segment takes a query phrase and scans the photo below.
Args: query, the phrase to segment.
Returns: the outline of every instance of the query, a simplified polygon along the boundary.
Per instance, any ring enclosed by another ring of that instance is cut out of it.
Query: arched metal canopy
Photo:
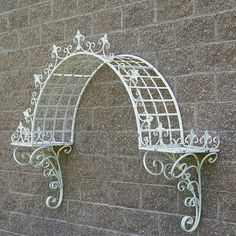
[[[75,119],[82,95],[93,76],[102,66],[106,65],[114,71],[118,79],[120,79],[129,95],[134,111],[136,119],[139,143],[139,148],[145,150],[155,150],[159,145],[166,144],[167,146],[177,139],[180,143],[184,143],[182,122],[178,106],[175,98],[171,89],[161,74],[150,63],[139,57],[131,55],[121,55],[105,54],[105,49],[109,47],[109,43],[106,35],[99,40],[100,47],[96,52],[95,44],[89,42],[85,42],[86,49],[82,45],[86,39],[78,32],[75,38],[77,45],[73,52],[71,45],[64,49],[64,55],[60,56],[62,49],[54,45],[52,55],[55,61],[46,68],[43,75],[35,75],[35,86],[39,88],[39,91],[33,93],[32,103],[34,106],[33,111],[29,108],[24,112],[25,120],[32,127],[27,129],[20,123],[16,133],[12,137],[12,144],[23,146],[54,146],[73,145],[74,137]],[[160,131],[163,131],[163,136],[160,138]]]

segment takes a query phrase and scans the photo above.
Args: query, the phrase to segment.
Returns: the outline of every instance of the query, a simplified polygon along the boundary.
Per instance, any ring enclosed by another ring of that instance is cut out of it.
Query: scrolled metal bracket
[[[152,65],[142,58],[128,54],[115,55],[107,51],[110,45],[106,34],[95,43],[86,39],[78,30],[72,43],[65,47],[53,45],[52,54],[52,62],[44,69],[42,74],[34,75],[36,91],[32,92],[31,107],[23,111],[24,121],[20,123],[11,137],[11,143],[14,147],[14,158],[19,165],[31,165],[43,168],[43,175],[55,179],[49,183],[50,189],[55,190],[57,194],[47,198],[46,205],[51,208],[56,208],[60,206],[63,196],[63,184],[59,159],[59,155],[62,151],[69,153],[74,143],[76,116],[83,94],[90,81],[99,70],[104,67],[110,68],[121,82],[128,93],[135,114],[138,136],[138,148],[146,152],[143,159],[144,166],[149,173],[155,175],[163,174],[168,179],[176,179],[180,181],[177,186],[179,191],[187,191],[192,195],[186,198],[184,204],[188,207],[194,207],[196,211],[195,217],[185,216],[180,223],[184,231],[191,232],[195,230],[200,220],[202,203],[201,184],[202,164],[207,161],[211,163],[215,162],[218,156],[220,142],[219,137],[212,137],[208,131],[199,139],[192,129],[189,135],[185,136],[179,107],[173,91],[159,71]],[[165,164],[160,157],[153,160],[152,167],[156,172],[149,168],[147,153],[155,155],[161,153],[168,157],[170,161]],[[23,152],[18,153],[19,147],[28,148],[34,148],[28,154]]]
[[[46,202],[46,206],[52,209],[56,209],[61,205],[63,198],[63,182],[60,164],[59,158],[61,153],[68,154],[71,152],[72,148],[71,146],[63,146],[57,150],[52,146],[42,146],[35,149],[30,153],[28,152],[18,150],[22,146],[16,146],[13,152],[14,159],[19,165],[24,166],[30,165],[36,168],[42,168],[44,177],[51,177],[52,179],[49,184],[49,188],[55,192],[55,194],[47,197]]]
[[[168,180],[179,180],[177,187],[178,191],[182,192],[184,191],[188,192],[190,196],[186,197],[183,204],[187,207],[195,208],[195,217],[191,216],[184,216],[181,221],[181,227],[184,231],[189,232],[193,232],[197,228],[200,221],[201,216],[202,204],[202,185],[201,180],[203,164],[207,162],[212,165],[218,158],[218,152],[213,152],[205,154],[201,159],[197,154],[193,153],[179,154],[171,153],[163,153],[171,160],[165,165],[162,160],[158,157],[152,160],[152,166],[154,170],[149,168],[148,163],[148,159],[147,157],[149,152],[147,151],[143,157],[143,162],[144,166],[148,173],[155,176],[163,174]]]

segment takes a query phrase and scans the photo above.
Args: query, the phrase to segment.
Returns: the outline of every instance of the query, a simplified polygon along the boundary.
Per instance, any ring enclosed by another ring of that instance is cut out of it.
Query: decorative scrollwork
[[[220,142],[219,137],[215,136],[216,137],[212,137],[206,129],[205,133],[199,138],[198,138],[193,129],[189,132],[191,133],[185,138],[185,142],[184,145],[190,148],[194,147],[198,147],[200,149],[217,149],[219,146]]]
[[[163,127],[162,123],[159,123],[157,127],[153,133],[154,136],[158,137],[158,138],[153,146],[159,147],[158,146],[166,147],[166,145],[164,141],[164,138],[169,136],[169,131]],[[142,121],[141,128],[143,130],[147,129],[146,130],[150,129],[151,123],[152,122],[154,118],[151,115],[147,114],[145,119],[139,119]],[[140,140],[142,145],[151,145],[151,141],[149,137],[148,136],[144,136],[143,139]]]
[[[215,162],[218,158],[218,154],[213,152],[208,154],[202,159],[200,160],[196,154],[191,154],[187,153],[179,157],[172,167],[171,172],[171,176],[176,179],[181,179],[178,185],[178,191],[184,191],[186,190],[191,193],[192,197],[187,197],[184,202],[185,206],[190,207],[195,207],[195,218],[191,216],[186,216],[182,218],[181,225],[182,229],[188,232],[194,231],[197,227],[199,223],[201,215],[202,203],[201,177],[201,173],[204,162],[208,162],[211,164]],[[195,164],[186,164],[189,162],[185,160],[189,158],[194,159]],[[191,171],[195,171],[197,176],[195,181],[192,176]]]
[[[166,146],[163,140],[164,137],[168,137],[169,133],[168,130],[163,127],[162,123],[159,123],[157,129],[156,127],[156,132],[155,130],[154,135],[159,137],[158,140],[155,145],[160,145],[165,147]]]
[[[199,159],[197,155],[193,153],[189,153],[181,155],[177,158],[175,154],[171,155],[167,153],[165,153],[171,161],[170,163],[166,164],[159,158],[155,158],[152,162],[152,169],[149,168],[147,162],[147,156],[148,152],[146,152],[143,158],[143,162],[144,166],[148,173],[155,176],[163,174],[167,179],[178,179],[177,189],[182,192],[185,191],[189,192],[192,196],[187,196],[184,201],[184,205],[187,207],[191,207],[195,208],[195,217],[191,216],[185,216],[182,218],[181,225],[182,229],[187,232],[193,232],[197,227],[199,223],[201,215],[202,203],[201,177],[201,173],[202,169],[204,163],[207,162],[211,164],[215,162],[218,157],[218,153],[214,152],[206,154],[204,158]],[[194,160],[194,164],[189,164],[188,159]],[[192,175],[193,171],[196,175],[196,180]]]
[[[147,156],[149,152],[146,152],[143,157],[143,164],[145,168],[148,173],[154,176],[157,176],[162,174],[165,168],[165,166],[161,159],[157,158],[156,157],[153,161],[152,159],[152,165],[154,168],[154,170],[151,170],[148,165],[148,161]]]
[[[153,119],[153,117],[151,115],[147,114],[146,113],[146,117],[145,115],[143,119],[140,115],[139,118],[139,119],[141,123],[141,129],[142,131],[147,130],[150,128],[151,123]],[[149,146],[151,145],[151,141],[149,136],[139,136],[139,140],[141,145]]]
[[[129,86],[135,85],[135,87],[138,83],[138,77],[140,76],[138,70],[134,69],[130,69],[129,71],[128,69],[128,72],[130,76],[128,80],[125,81],[129,82]]]
[[[16,130],[11,137],[11,140],[12,144],[31,144],[32,140],[34,140],[34,142],[43,142],[47,141],[48,142],[52,142],[54,141],[54,137],[52,132],[48,132],[42,131],[40,127],[39,127],[32,133],[30,129],[23,126],[21,122],[20,121],[19,125]],[[25,119],[26,117],[27,122],[32,122],[32,115],[29,115],[28,111],[26,109]],[[31,108],[27,109],[30,110],[30,109]],[[32,136],[33,134],[33,138]]]
[[[194,144],[198,143],[199,140],[193,129],[191,129],[190,132],[189,136],[188,134],[187,137],[185,139],[185,146],[186,144],[189,148],[190,147],[194,146]]]
[[[46,203],[47,207],[54,209],[59,207],[61,205],[63,197],[63,184],[61,170],[59,160],[59,156],[62,151],[66,154],[71,153],[72,147],[70,146],[63,146],[57,151],[55,151],[54,147],[49,146],[47,147],[39,147],[34,150],[31,154],[27,152],[18,152],[19,146],[14,149],[13,156],[15,161],[20,165],[24,166],[31,165],[36,168],[43,168],[43,175],[46,177],[51,177],[52,181],[49,184],[49,188],[54,191],[56,195],[50,196],[46,199]]]
[[[14,143],[18,143],[23,142],[21,143],[26,143],[30,142],[31,138],[31,133],[30,129],[23,126],[21,122],[20,122],[16,130],[12,135],[11,138],[11,142]]]
[[[149,169],[150,163],[148,159],[148,154],[151,152],[145,152],[144,156],[143,157],[143,164],[145,168],[148,173],[154,176],[158,176],[162,174],[164,174],[165,177],[170,180],[174,178],[171,175],[171,169],[173,165],[173,163],[169,163],[165,164],[161,159],[161,158],[156,157],[151,159],[151,164],[152,170],[150,167]],[[176,158],[166,153],[167,156],[174,162],[175,159],[173,158]]]
[[[208,131],[205,131],[204,135],[199,139],[199,143],[201,144],[203,148],[218,148],[220,143],[219,137],[216,136],[214,137],[211,136]]]
[[[34,132],[34,136],[33,140],[36,142],[45,142],[45,141],[49,142],[53,142],[54,140],[54,136],[52,132],[46,132],[40,129],[42,128],[38,127]]]

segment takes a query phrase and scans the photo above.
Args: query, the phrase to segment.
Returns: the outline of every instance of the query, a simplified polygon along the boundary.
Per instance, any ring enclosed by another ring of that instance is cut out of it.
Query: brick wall
[[[218,132],[222,141],[220,157],[216,164],[206,167],[203,178],[203,217],[197,231],[190,235],[207,236],[236,235],[236,165],[235,161],[236,131],[236,112],[235,51],[236,37],[235,22],[236,4],[235,0],[158,0],[154,1],[120,0],[1,0],[0,5],[0,235],[89,235],[114,236],[149,235],[189,235],[180,229],[180,221],[186,210],[183,206],[183,194],[176,191],[176,183],[166,181],[163,177],[153,178],[144,171],[141,156],[137,148],[137,136],[134,117],[129,99],[124,89],[111,71],[105,68],[96,75],[84,95],[76,124],[76,138],[73,152],[68,156],[62,158],[62,164],[65,187],[65,198],[61,207],[56,210],[46,209],[45,202],[48,192],[47,179],[34,169],[20,167],[13,161],[10,135],[22,117],[22,111],[29,106],[33,85],[32,74],[37,73],[49,63],[52,43],[62,44],[70,42],[78,29],[91,38],[97,38],[107,31],[114,52],[136,54],[146,59],[157,67],[166,78],[175,93],[183,115],[185,131],[193,127],[198,131],[209,130]]]

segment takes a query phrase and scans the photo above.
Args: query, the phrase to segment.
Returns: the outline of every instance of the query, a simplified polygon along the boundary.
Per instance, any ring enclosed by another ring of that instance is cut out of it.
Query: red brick
[[[94,24],[93,33],[96,34],[107,33],[105,32],[113,31],[121,29],[121,12],[119,9],[115,9],[113,10],[106,10],[96,13],[94,17]]]
[[[0,34],[0,49],[2,50],[17,49],[18,47],[18,36],[17,32],[13,32],[15,31],[8,33]]]
[[[78,3],[78,12],[81,13],[90,13],[98,11],[104,9],[106,4],[106,0],[78,0],[77,5]]]
[[[10,13],[8,17],[9,21],[9,28],[12,29],[17,29],[22,28],[28,26],[28,14],[29,14],[27,10],[28,9],[19,9],[21,10],[16,10]]]
[[[154,2],[152,1],[145,1],[147,2],[138,3],[134,5],[129,6],[122,9],[123,13],[123,27],[126,28],[132,28],[145,26],[154,23]]]
[[[217,31],[219,40],[232,40],[236,39],[236,11],[230,11],[228,12],[222,13],[218,15],[217,16]]]
[[[92,19],[91,15],[85,15],[87,16],[82,16],[70,18],[66,20],[65,21],[65,39],[71,41],[75,37],[77,30],[79,30],[81,34],[88,36],[91,35],[92,27]]]
[[[66,17],[70,17],[76,14],[78,10],[77,9],[77,0],[69,0],[71,1],[63,0],[57,0],[53,5],[53,18],[58,19]]]
[[[176,27],[176,38],[177,46],[184,46],[191,45],[203,42],[208,42],[213,41],[215,40],[214,17],[210,17],[208,16],[206,17],[200,17],[184,20],[177,22]]]
[[[29,25],[40,24],[44,22],[48,21],[52,19],[52,5],[50,1],[46,1],[36,5],[32,5],[29,10]]]
[[[183,77],[176,80],[176,84],[177,98],[179,102],[186,103],[202,102],[206,101],[208,102],[216,100],[215,87],[215,80],[213,75],[212,74],[209,74],[205,75],[195,75]]]
[[[235,1],[233,0],[227,0],[229,1],[221,0],[198,0],[196,3],[196,8],[198,13],[205,13],[218,12],[233,8],[234,7],[236,6]]]
[[[7,15],[1,15],[0,18],[0,32],[2,32],[7,31],[8,27],[7,23],[8,19]]]
[[[195,71],[195,52],[193,48],[181,48],[179,49],[175,49],[165,50],[158,52],[158,58],[157,56],[158,64],[158,69],[162,72],[164,76],[168,76],[179,75],[187,74],[191,73]]]
[[[6,12],[17,8],[18,6],[18,1],[12,0],[2,0],[1,3],[0,13],[1,12]]]
[[[65,40],[64,39],[64,21],[60,21],[56,22],[49,23],[42,25],[42,43],[45,44],[54,43]]]
[[[216,75],[217,81],[217,86],[219,98],[220,101],[235,101],[236,99],[236,86],[235,82],[236,78],[236,73],[234,72],[222,72],[224,73],[219,73]]]
[[[181,0],[177,1],[173,0],[168,1],[168,2],[164,0],[158,0],[160,1],[156,1],[156,17],[157,23],[169,20],[173,20],[186,17],[193,15],[193,2],[190,0]]]
[[[235,68],[235,53],[236,49],[235,42],[231,41],[233,42],[228,41],[230,42],[221,43],[217,43],[205,45],[197,47],[196,54],[197,52],[196,59],[196,69],[199,71],[214,71],[216,70],[217,72],[222,70],[225,71],[230,70],[234,70]]]
[[[158,26],[148,27],[144,29],[140,30],[140,49],[146,52],[149,51],[158,51],[162,49],[168,49],[175,46],[175,32],[174,25],[170,23],[171,24],[163,24]]]
[[[19,33],[19,48],[23,48],[35,46],[39,45],[41,42],[41,31],[40,27],[29,27],[31,28],[26,28],[21,30]]]

